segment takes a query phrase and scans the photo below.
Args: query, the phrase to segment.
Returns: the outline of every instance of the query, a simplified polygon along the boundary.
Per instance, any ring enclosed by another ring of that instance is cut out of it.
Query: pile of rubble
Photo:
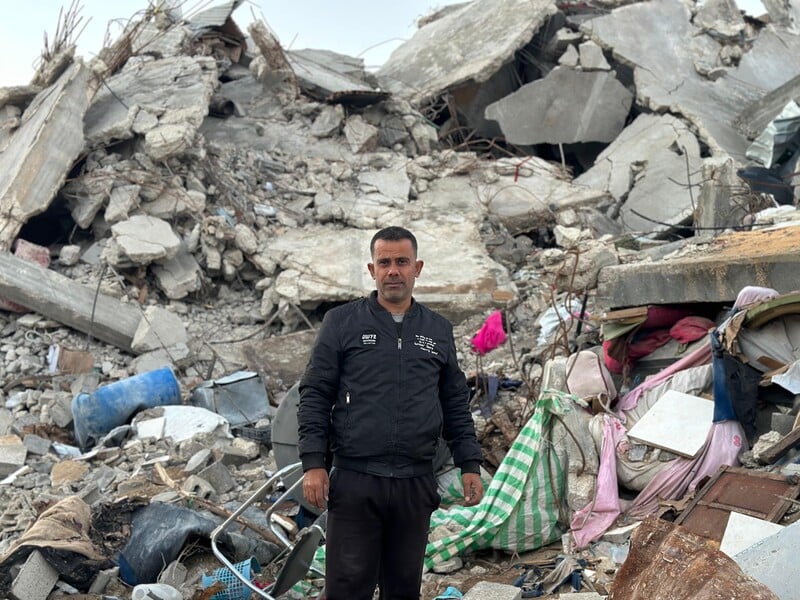
[[[148,10],[86,65],[67,36],[50,48],[30,85],[0,89],[0,326],[0,507],[0,590],[24,600],[78,592],[127,598],[134,584],[166,583],[190,597],[218,564],[209,551],[190,551],[296,453],[290,399],[325,310],[360,296],[373,287],[366,268],[369,239],[377,228],[398,223],[417,234],[426,271],[414,290],[418,299],[454,321],[461,363],[469,377],[488,479],[500,469],[530,419],[542,418],[547,390],[568,390],[564,360],[584,348],[621,361],[614,377],[621,396],[705,342],[668,337],[633,360],[630,348],[650,326],[648,307],[669,307],[720,327],[743,287],[771,287],[781,298],[799,287],[794,182],[798,168],[800,45],[795,3],[767,2],[768,16],[743,16],[732,0],[564,3],[541,0],[477,0],[432,14],[376,73],[366,73],[360,60],[323,50],[286,51],[263,21],[243,32],[232,17],[241,0],[234,0],[193,15]],[[585,590],[628,599],[636,574],[625,561],[616,592],[611,584],[630,530],[599,541],[621,510],[586,545],[566,540],[534,566],[553,569],[548,592],[556,594],[565,574],[584,570]],[[514,566],[528,566],[518,586],[533,586],[533,565],[502,556],[486,564],[480,554],[444,565],[434,561],[425,579],[425,598],[484,579],[511,584]],[[582,434],[561,458],[576,452],[595,467],[564,470],[568,505],[557,520],[562,531],[581,532],[572,517],[597,501],[601,441]],[[283,541],[254,510],[241,533],[225,539],[231,554],[270,565]],[[471,338],[495,309],[504,311],[509,340],[489,353],[477,353]],[[290,537],[316,516],[300,499],[280,520]],[[794,446],[797,429],[781,426],[763,444]],[[737,414],[751,442],[772,428]],[[763,353],[775,375],[797,356]],[[672,539],[661,522],[643,521],[651,539]],[[605,561],[570,563],[591,545]],[[664,465],[677,456],[635,443]],[[186,525],[165,534],[155,524],[175,521]],[[788,507],[767,514],[773,522],[792,514]],[[692,396],[709,392],[708,385],[681,389]],[[312,577],[297,594],[314,594]],[[777,413],[794,418],[790,401]],[[730,581],[743,576],[726,562]],[[743,360],[734,343],[728,354]]]

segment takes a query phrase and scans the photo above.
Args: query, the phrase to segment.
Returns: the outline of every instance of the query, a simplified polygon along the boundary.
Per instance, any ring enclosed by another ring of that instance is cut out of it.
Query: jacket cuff
[[[317,468],[326,468],[325,461],[325,453],[305,453],[301,458],[303,473],[310,469]]]
[[[461,470],[462,474],[465,473],[469,473],[480,474],[480,461],[465,461],[461,466]]]

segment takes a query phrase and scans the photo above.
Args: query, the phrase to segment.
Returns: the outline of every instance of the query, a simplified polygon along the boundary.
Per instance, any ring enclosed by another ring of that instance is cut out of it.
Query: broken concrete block
[[[34,434],[27,434],[23,439],[23,443],[29,453],[41,456],[46,455],[49,451],[51,446],[51,442],[50,440]]]
[[[91,225],[96,215],[108,199],[112,191],[113,177],[95,175],[70,182],[65,185],[63,192],[67,199],[67,204],[70,208],[72,218],[79,227],[86,229]]]
[[[311,127],[311,134],[317,137],[322,138],[331,136],[338,132],[342,126],[345,117],[344,108],[339,104],[329,105],[324,106],[317,117],[314,121]]]
[[[11,428],[11,426],[14,422],[14,417],[12,413],[8,410],[4,408],[0,408],[0,437],[8,435]]]
[[[177,254],[180,247],[180,240],[167,222],[151,216],[135,215],[127,220],[113,225],[111,229],[115,241],[125,256],[135,263],[145,265],[158,260],[172,258]]]
[[[24,466],[28,451],[26,446],[20,441],[18,437],[12,435],[0,440],[0,477],[4,477],[9,475],[21,467]]]
[[[11,596],[17,600],[46,600],[59,578],[59,573],[53,566],[49,564],[39,550],[32,550],[11,586]]]
[[[481,581],[476,584],[463,596],[463,600],[519,600],[522,598],[521,589],[515,586],[504,584],[485,581]]]
[[[557,12],[556,5],[548,0],[498,0],[489,2],[471,2],[420,28],[410,40],[397,48],[378,71],[377,76],[382,88],[414,102],[419,102],[436,96],[446,90],[469,81],[481,83],[487,81],[506,63],[512,60],[515,52],[530,42],[533,36],[552,14]]]
[[[82,251],[80,246],[76,245],[64,245],[59,252],[59,256],[58,260],[60,264],[67,266],[73,266],[78,263]]]
[[[693,21],[694,25],[711,34],[713,38],[726,40],[732,42],[738,42],[745,31],[745,22],[735,0],[707,0],[698,7]]]
[[[168,124],[160,125],[148,131],[145,135],[145,153],[154,160],[159,161],[174,156],[182,154],[192,148],[196,131],[196,127],[186,123],[179,124]]]
[[[194,256],[182,247],[174,257],[160,261],[152,267],[152,271],[160,288],[168,298],[175,300],[183,298],[200,289],[202,274],[200,266]]]
[[[198,476],[207,481],[213,488],[218,495],[223,494],[235,488],[238,485],[231,475],[226,465],[220,462],[215,462],[198,473]]]
[[[566,67],[575,68],[579,65],[579,54],[577,49],[570,44],[558,60],[558,64]]]
[[[107,206],[104,214],[104,218],[107,223],[112,224],[128,219],[129,213],[139,205],[139,192],[142,186],[136,185],[127,185],[114,188],[111,192]]]
[[[72,460],[64,460],[53,465],[50,475],[51,481],[51,485],[55,488],[65,484],[72,484],[81,481],[90,468],[86,463]]]
[[[190,458],[186,463],[183,469],[187,474],[195,474],[206,467],[211,457],[211,450],[207,448],[203,448],[190,457]]]
[[[249,462],[250,462],[251,458],[246,451],[240,448],[237,448],[231,445],[228,445],[221,448],[215,449],[214,453],[217,460],[224,465],[229,466],[240,466]]]
[[[234,241],[236,245],[244,254],[249,255],[255,254],[258,250],[259,243],[258,238],[251,228],[241,222],[235,225],[235,237]]]
[[[206,204],[205,194],[197,191],[188,191],[181,187],[166,187],[154,200],[142,204],[142,210],[147,214],[151,216],[167,220],[171,220],[179,216],[194,214],[202,214]]]
[[[600,46],[590,40],[580,44],[579,48],[581,69],[585,71],[592,71],[596,70],[607,71],[611,70],[611,67],[607,61]]]
[[[411,186],[411,182],[404,169],[390,168],[373,171],[371,170],[359,174],[359,180],[364,191],[371,191],[370,188],[392,199],[398,199],[404,202],[408,199]]]
[[[369,152],[376,149],[379,135],[379,129],[365,121],[361,115],[354,115],[347,119],[344,129],[345,136],[352,151],[355,153]]]
[[[182,490],[186,492],[204,499],[208,499],[216,495],[216,491],[212,485],[204,479],[198,475],[190,475],[182,484]]]
[[[133,337],[131,348],[136,352],[144,352],[164,348],[168,349],[179,344],[186,344],[188,338],[186,330],[180,317],[176,314],[159,306],[150,306],[146,310]]]
[[[612,142],[623,129],[634,95],[616,79],[614,72],[595,71],[583,72],[560,66],[555,68],[542,79],[526,84],[513,93],[486,107],[486,118],[497,121],[508,142],[523,145],[598,142]]]

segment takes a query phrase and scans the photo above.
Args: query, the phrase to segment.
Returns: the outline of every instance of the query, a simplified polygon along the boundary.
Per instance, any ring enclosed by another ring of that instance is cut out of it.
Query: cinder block
[[[30,453],[42,456],[47,454],[50,450],[51,444],[50,440],[34,434],[26,434],[23,440],[24,445]]]
[[[463,600],[521,600],[521,589],[511,585],[483,581],[478,583],[474,586],[463,596]]]
[[[34,550],[28,557],[20,572],[14,580],[11,589],[11,596],[17,600],[46,600],[59,578],[59,574],[46,560],[38,550]]]

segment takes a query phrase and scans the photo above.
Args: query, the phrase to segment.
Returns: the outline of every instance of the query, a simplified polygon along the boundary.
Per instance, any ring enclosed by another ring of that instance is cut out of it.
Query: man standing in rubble
[[[383,600],[418,600],[430,515],[440,502],[432,463],[440,434],[447,442],[462,476],[466,506],[478,504],[484,493],[478,470],[482,457],[468,405],[469,393],[464,375],[458,366],[451,324],[446,319],[415,301],[411,294],[424,262],[417,259],[417,240],[409,230],[399,227],[388,227],[377,232],[370,243],[371,261],[367,266],[377,288],[370,296],[327,311],[300,386],[299,425],[299,449],[304,471],[304,498],[320,509],[327,507],[326,591],[328,600],[371,600],[377,583]],[[324,459],[330,448],[334,467],[329,478]]]

